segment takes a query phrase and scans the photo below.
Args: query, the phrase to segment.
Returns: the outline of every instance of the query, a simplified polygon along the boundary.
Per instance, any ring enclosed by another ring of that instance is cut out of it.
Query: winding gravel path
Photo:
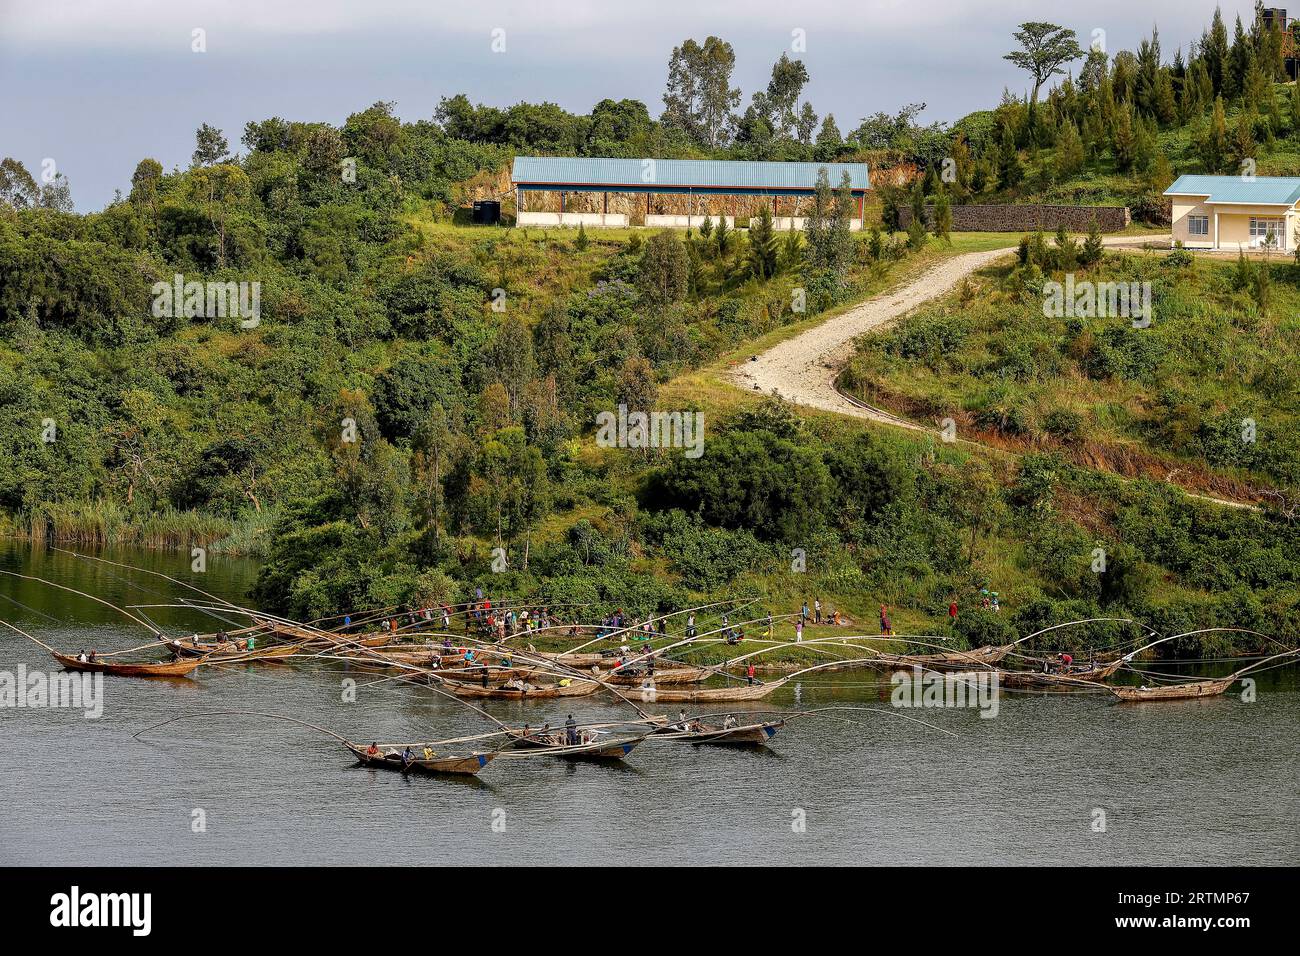
[[[733,368],[726,377],[738,387],[774,395],[793,404],[815,408],[917,431],[938,431],[933,426],[913,422],[840,393],[835,386],[837,377],[854,352],[854,340],[863,334],[879,328],[953,289],[968,275],[1017,250],[1012,246],[993,250],[965,253],[944,259],[905,284],[882,293],[845,312],[776,345],[751,360]],[[1133,246],[1145,243],[1168,243],[1169,236],[1114,236],[1102,240],[1106,246]],[[1188,493],[1195,497],[1234,507],[1253,507],[1244,503]]]
[[[906,314],[923,303],[947,293],[969,274],[1014,251],[1014,247],[981,252],[966,253],[942,260],[906,284],[880,294],[823,323],[776,345],[756,358],[735,368],[730,377],[735,385],[774,394],[792,403],[918,430],[933,430],[872,407],[853,402],[835,390],[835,381],[844,365],[852,357],[856,338]]]

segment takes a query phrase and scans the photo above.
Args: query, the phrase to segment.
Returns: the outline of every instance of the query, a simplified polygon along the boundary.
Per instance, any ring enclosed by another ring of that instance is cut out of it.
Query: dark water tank
[[[497,224],[500,219],[500,201],[482,200],[473,202],[473,223],[478,224]]]

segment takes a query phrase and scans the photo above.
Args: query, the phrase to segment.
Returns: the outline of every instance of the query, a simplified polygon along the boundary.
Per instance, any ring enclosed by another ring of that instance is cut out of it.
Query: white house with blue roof
[[[1191,249],[1239,250],[1269,247],[1284,251],[1293,251],[1297,244],[1295,228],[1300,218],[1300,177],[1182,175],[1163,193],[1172,199],[1172,239]]]

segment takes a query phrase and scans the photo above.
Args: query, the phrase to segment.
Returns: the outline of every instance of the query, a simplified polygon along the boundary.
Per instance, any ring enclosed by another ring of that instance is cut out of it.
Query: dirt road
[[[1014,246],[999,249],[961,254],[941,261],[907,283],[868,300],[842,314],[777,345],[757,357],[734,368],[728,378],[739,387],[775,395],[792,403],[918,431],[938,431],[933,426],[912,422],[884,410],[842,395],[834,385],[841,370],[854,353],[854,339],[905,315],[924,302],[946,294],[970,274],[1016,251]],[[1168,243],[1169,236],[1140,237],[1116,236],[1103,240],[1107,246],[1132,246],[1139,242]],[[1244,503],[1192,494],[1196,497],[1233,507],[1250,507]]]

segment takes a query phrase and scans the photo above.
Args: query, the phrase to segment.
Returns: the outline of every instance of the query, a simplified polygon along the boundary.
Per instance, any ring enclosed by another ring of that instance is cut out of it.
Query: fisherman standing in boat
[[[566,742],[570,745],[576,745],[578,741],[577,732],[577,724],[572,714],[567,717],[565,726],[566,732]]]

